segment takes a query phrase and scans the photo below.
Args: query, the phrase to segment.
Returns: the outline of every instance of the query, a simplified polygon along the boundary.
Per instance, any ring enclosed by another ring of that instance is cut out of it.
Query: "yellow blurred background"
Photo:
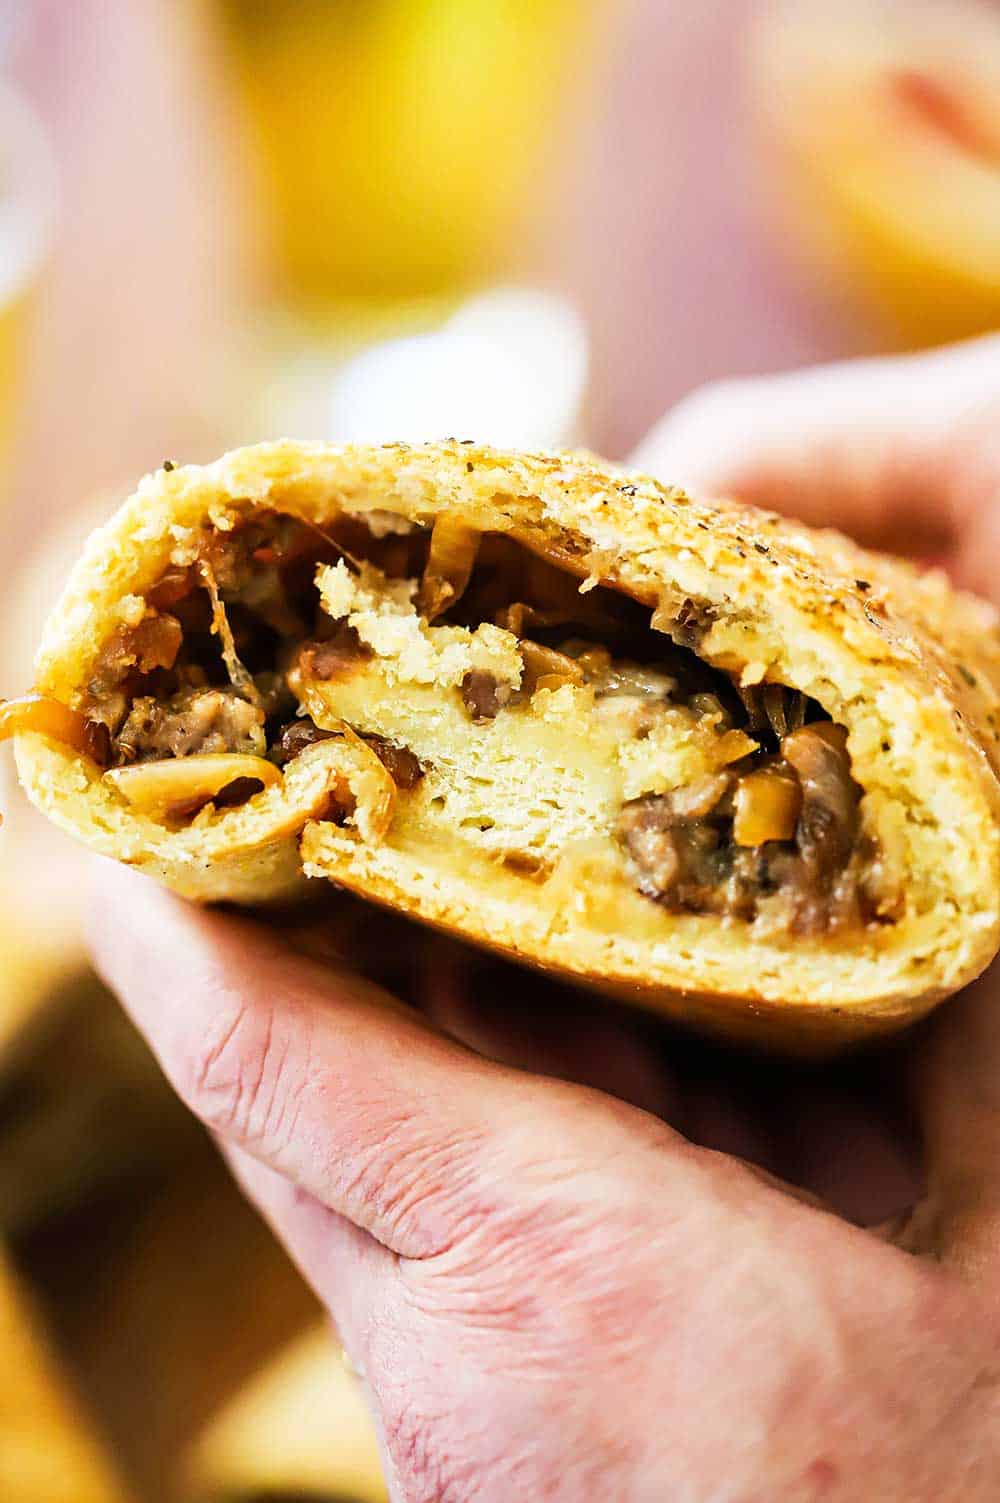
[[[701,381],[870,351],[913,348],[1000,328],[1000,10],[986,0],[780,0],[240,0],[11,0],[0,12],[0,494],[6,528],[0,694],[25,690],[38,628],[80,541],[147,469],[284,431],[326,438],[436,437],[452,431],[522,445],[584,443],[621,455],[671,403]],[[383,1498],[375,1440],[359,1391],[298,1274],[236,1191],[206,1138],[173,1101],[145,1048],[88,970],[80,932],[86,876],[80,855],[27,813],[4,762],[0,847],[0,1498],[14,1502]]]

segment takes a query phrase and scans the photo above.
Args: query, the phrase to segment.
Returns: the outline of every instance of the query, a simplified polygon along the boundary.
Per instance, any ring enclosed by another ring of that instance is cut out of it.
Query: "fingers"
[[[860,1226],[871,1227],[912,1206],[923,1187],[916,1154],[902,1114],[893,1110],[891,1082],[895,1062],[883,1054],[878,1059],[878,1072],[865,1070],[866,1061],[852,1061],[860,1090],[821,1081],[796,1083],[782,1098],[782,1108],[798,1126],[785,1145],[786,1176],[812,1190],[843,1217]]]
[[[928,1194],[900,1235],[905,1246],[941,1259],[976,1281],[1000,1303],[1000,970],[998,966],[948,1005],[932,1020],[915,1056],[914,1077],[916,1103],[924,1136]]]
[[[726,494],[786,512],[816,525],[836,525],[866,543],[955,563],[967,585],[981,589],[992,582],[981,551],[1000,542],[1000,337],[992,337],[924,356],[849,362],[775,377],[714,385],[686,399],[645,438],[633,461],[665,480],[704,494]]]
[[[512,1175],[511,1127],[534,1083],[506,1073],[434,1032],[421,1018],[357,976],[318,966],[283,949],[272,932],[184,905],[149,882],[114,867],[104,871],[93,927],[96,964],[147,1035],[178,1092],[219,1137],[292,1180],[296,1186],[403,1256],[424,1257],[449,1244],[465,1219],[488,1215],[492,1193]]]
[[[506,962],[458,946],[430,947],[424,957],[420,1004],[430,1018],[446,1032],[492,1060],[549,1077],[573,1081],[598,1089],[679,1125],[679,1084],[670,1068],[657,1024],[637,1011],[625,1009]]]

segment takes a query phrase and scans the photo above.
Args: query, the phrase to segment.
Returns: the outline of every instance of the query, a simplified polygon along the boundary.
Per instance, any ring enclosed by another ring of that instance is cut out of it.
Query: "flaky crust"
[[[77,706],[103,644],[119,623],[136,619],[142,597],[204,523],[223,527],[259,507],[284,511],[320,525],[340,513],[392,512],[423,524],[451,508],[482,530],[507,531],[581,577],[599,578],[655,608],[693,600],[713,621],[698,654],[751,680],[767,677],[802,690],[848,727],[854,773],[865,790],[864,821],[898,852],[909,898],[906,918],[858,940],[763,938],[739,923],[667,913],[630,893],[600,913],[600,881],[583,870],[558,909],[538,902],[537,887],[485,863],[457,866],[386,838],[378,844],[313,818],[322,785],[344,754],[344,742],[320,743],[281,790],[219,815],[206,828],[169,832],[118,803],[86,760],[35,734],[18,738],[18,766],[29,795],[50,817],[97,849],[153,874],[188,897],[258,902],[300,890],[307,875],[321,876],[479,943],[713,1029],[805,1049],[822,1049],[912,1020],[984,968],[1000,944],[1000,632],[990,607],[901,562],[863,551],[836,533],[812,531],[758,510],[696,500],[582,454],[509,454],[467,443],[344,447],[288,441],[235,451],[209,466],[157,471],[90,542],[47,626],[37,661],[38,690]]]

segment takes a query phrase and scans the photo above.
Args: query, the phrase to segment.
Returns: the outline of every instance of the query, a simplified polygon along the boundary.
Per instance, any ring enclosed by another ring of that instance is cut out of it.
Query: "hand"
[[[864,360],[750,381],[723,382],[703,388],[679,404],[643,441],[633,459],[639,468],[703,494],[726,494],[783,511],[816,526],[837,526],[863,543],[945,565],[958,583],[1000,603],[997,561],[1000,556],[1000,335],[920,356]]]
[[[417,1503],[528,1499],[822,1503],[984,1503],[1000,1493],[1000,1001],[996,979],[984,979],[901,1045],[864,1059],[818,1070],[733,1057],[446,943],[422,949],[416,1011],[350,969],[293,955],[261,926],[194,910],[117,868],[106,872],[94,936],[98,964],[148,1035],[180,1093],[217,1134],[235,1169],[328,1305],[371,1397],[394,1499]],[[686,480],[699,462],[712,488],[755,492],[765,475],[772,495],[881,538],[904,518],[938,555],[977,566],[960,528],[972,528],[981,549],[996,535],[1000,457],[989,455],[993,427],[972,414],[915,406],[922,381],[930,393],[950,360],[941,408],[972,362],[1000,393],[998,341],[965,352],[762,383],[764,419],[744,424],[745,403],[759,413],[757,386],[694,400],[654,437]],[[715,478],[694,444],[699,405],[713,414]],[[878,518],[865,511],[866,494],[880,498]]]
[[[767,1500],[979,1500],[997,1496],[1000,1377],[1000,1055],[987,988],[971,993],[922,1048],[922,1110],[932,1152],[934,1199],[914,1232],[922,1259],[801,1200],[734,1156],[696,1146],[653,1114],[594,1089],[488,1061],[360,978],[294,956],[258,925],[199,912],[117,868],[107,873],[96,942],[99,964],[151,1038],[176,1088],[219,1136],[239,1175],[330,1308],[377,1415],[394,1498],[413,1503],[476,1499]],[[844,1175],[846,1158],[887,1162],[878,1105],[837,1093],[833,1073],[792,1072],[783,1098],[779,1070],[743,1061],[743,1077],[700,1093],[684,1067],[709,1068],[693,1055],[673,1069],[657,1067],[657,1049],[642,1045],[643,1028],[558,992],[537,1036],[513,999],[524,990],[520,974],[500,970],[511,990],[472,1015],[481,1046],[607,1082],[736,1149],[803,1172],[812,1163]],[[749,1108],[768,1089],[773,1095],[766,1116]],[[457,998],[448,1009],[459,1021],[471,1004]]]

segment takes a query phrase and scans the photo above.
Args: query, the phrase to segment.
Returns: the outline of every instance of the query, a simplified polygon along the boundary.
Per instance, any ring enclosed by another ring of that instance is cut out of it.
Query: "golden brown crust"
[[[667,915],[641,899],[650,921],[582,945],[572,927],[539,929],[530,889],[493,870],[441,871],[434,882],[418,881],[411,853],[358,840],[304,811],[322,776],[333,776],[343,743],[315,747],[314,782],[280,807],[267,792],[200,832],[146,828],[98,787],[84,760],[37,736],[19,738],[19,766],[30,795],[64,827],[194,897],[265,900],[301,883],[300,837],[309,870],[478,940],[729,1031],[822,1042],[892,1026],[919,1013],[984,967],[997,948],[1000,875],[1000,636],[992,609],[905,564],[865,552],[837,534],[811,531],[761,511],[699,501],[581,454],[511,455],[457,441],[425,446],[343,447],[285,442],[234,452],[213,465],[156,472],[90,544],[49,622],[38,661],[38,690],[76,707],[107,636],[142,609],[141,598],[207,521],[222,526],[259,507],[286,511],[320,525],[342,512],[393,512],[424,524],[443,511],[458,511],[473,527],[507,532],[583,577],[598,577],[656,608],[694,601],[708,625],[698,654],[751,680],[765,676],[804,691],[850,729],[850,749],[868,823],[901,851],[911,901],[907,919],[860,944],[760,939],[715,920]]]

